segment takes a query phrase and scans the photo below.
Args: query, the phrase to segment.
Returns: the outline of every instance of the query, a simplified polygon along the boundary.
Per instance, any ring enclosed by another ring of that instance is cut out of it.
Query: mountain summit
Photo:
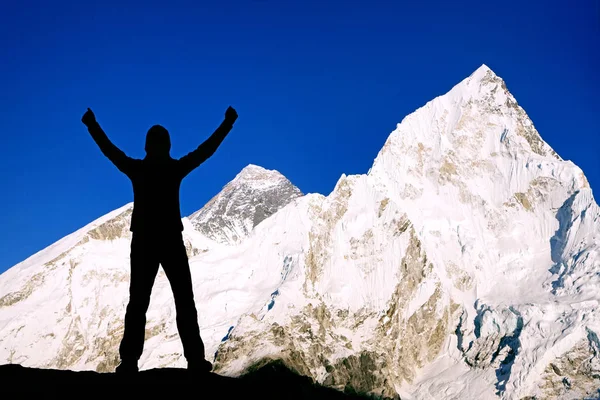
[[[191,222],[194,228],[206,236],[220,243],[231,244],[239,244],[262,221],[273,214],[296,198],[302,196],[302,192],[280,173],[274,170],[269,170],[256,165],[250,164],[243,169],[231,182],[227,184],[219,194],[211,199],[203,208],[189,216]]]
[[[454,87],[404,118],[389,136],[366,175],[342,175],[330,195],[302,194],[278,174],[249,165],[185,225],[195,252],[190,260],[202,337],[217,374],[235,377],[274,361],[325,386],[383,398],[435,399],[564,399],[598,397],[600,384],[600,291],[600,211],[581,168],[562,158],[544,141],[503,80],[484,65]],[[66,251],[82,239],[78,235],[58,243],[47,256],[35,256],[0,276],[0,362],[59,369],[113,371],[121,333],[128,280],[126,239],[99,240],[93,238]],[[146,346],[140,364],[142,369],[185,366],[177,336],[168,282],[159,275],[148,315]],[[202,238],[219,245],[196,244]],[[264,220],[256,210],[269,209]]]

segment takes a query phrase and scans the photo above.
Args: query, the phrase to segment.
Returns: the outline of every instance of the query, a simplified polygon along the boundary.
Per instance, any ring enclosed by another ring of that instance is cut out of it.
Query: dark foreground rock
[[[2,397],[7,399],[18,398],[27,399],[31,398],[82,399],[94,398],[111,399],[119,398],[146,399],[154,398],[175,399],[179,398],[204,399],[290,399],[294,400],[309,399],[364,399],[368,398],[343,393],[339,391],[314,384],[309,378],[298,375],[281,365],[272,364],[237,378],[227,377],[212,373],[201,375],[188,373],[185,369],[170,368],[146,370],[129,377],[120,376],[113,373],[100,373],[92,371],[75,371],[29,368],[14,364],[0,366],[0,385],[2,392]]]

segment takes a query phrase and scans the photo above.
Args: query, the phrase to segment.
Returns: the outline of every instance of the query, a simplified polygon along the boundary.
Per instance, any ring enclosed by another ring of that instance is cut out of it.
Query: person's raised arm
[[[238,116],[236,111],[230,106],[226,111],[224,120],[219,127],[215,130],[213,134],[194,150],[183,157],[179,159],[182,176],[184,177],[213,155],[222,142],[231,130]]]
[[[82,121],[87,128],[92,137],[102,152],[119,170],[127,175],[130,174],[134,160],[128,156],[111,142],[96,120],[94,113],[88,108],[82,118]]]

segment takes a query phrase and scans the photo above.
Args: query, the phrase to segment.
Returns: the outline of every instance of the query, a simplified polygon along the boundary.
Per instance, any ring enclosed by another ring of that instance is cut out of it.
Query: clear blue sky
[[[131,184],[100,152],[79,119],[89,106],[111,139],[129,155],[142,159],[145,133],[152,124],[162,124],[172,133],[172,156],[179,157],[198,146],[219,125],[229,104],[238,109],[239,121],[213,157],[184,180],[181,191],[182,214],[187,215],[201,207],[248,163],[279,170],[304,192],[330,193],[341,174],[366,173],[390,132],[403,117],[449,89],[484,63],[501,76],[544,138],[563,157],[581,166],[594,189],[600,188],[599,141],[600,6],[598,0],[556,1],[309,1],[264,0],[215,2],[196,1],[136,2],[106,0],[97,2],[33,1],[5,1],[0,12],[0,171],[0,244],[0,272],[104,214],[132,200]]]

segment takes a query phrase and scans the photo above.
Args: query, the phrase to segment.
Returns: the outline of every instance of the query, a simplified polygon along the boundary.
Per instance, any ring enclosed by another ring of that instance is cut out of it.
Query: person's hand
[[[90,108],[88,108],[82,118],[82,122],[87,126],[89,126],[95,123],[96,123],[95,115],[94,114]]]
[[[225,114],[225,118],[227,121],[234,122],[238,117],[238,115],[235,109],[230,106],[226,111]]]

